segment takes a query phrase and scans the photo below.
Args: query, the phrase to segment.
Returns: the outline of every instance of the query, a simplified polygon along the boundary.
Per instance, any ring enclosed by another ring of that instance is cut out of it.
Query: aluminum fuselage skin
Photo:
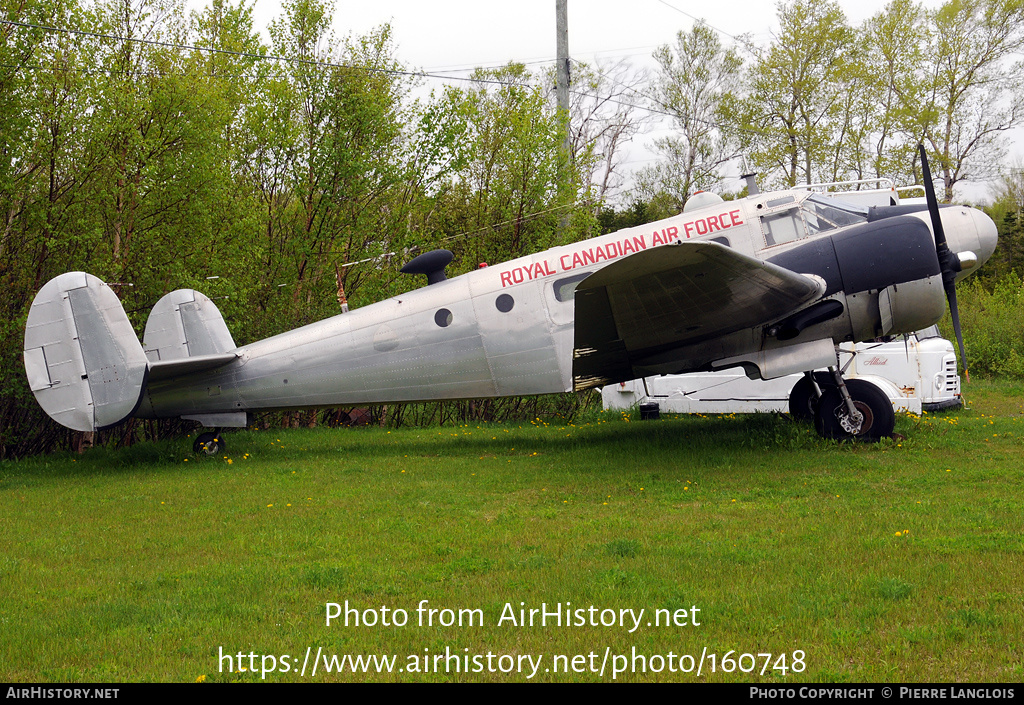
[[[136,415],[149,418],[378,403],[543,394],[573,390],[574,329],[573,282],[632,253],[687,240],[716,240],[739,252],[826,280],[825,298],[838,299],[845,307],[841,316],[810,327],[793,340],[781,340],[766,333],[767,324],[635,361],[635,376],[711,369],[717,361],[821,339],[856,341],[920,329],[939,320],[946,305],[939,275],[908,275],[899,257],[859,260],[857,238],[878,231],[871,223],[798,237],[784,244],[770,245],[763,224],[765,216],[800,208],[808,192],[791,191],[728,201],[678,216],[480,269],[236,349],[237,359],[219,369],[148,383]],[[960,206],[941,209],[944,227],[952,251],[973,251],[983,263],[995,248],[995,226],[985,214]],[[880,291],[893,310],[901,312],[895,321],[878,312]],[[927,210],[902,217],[919,220],[930,230]]]

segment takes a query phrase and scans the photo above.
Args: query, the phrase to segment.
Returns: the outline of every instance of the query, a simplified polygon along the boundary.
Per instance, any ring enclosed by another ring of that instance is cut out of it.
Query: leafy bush
[[[1011,272],[995,282],[990,291],[980,281],[972,279],[957,287],[958,303],[969,369],[988,376],[1004,376],[1016,379],[1024,379],[1024,283],[1016,272]],[[950,317],[948,313],[940,324],[944,336],[952,340],[954,336]]]

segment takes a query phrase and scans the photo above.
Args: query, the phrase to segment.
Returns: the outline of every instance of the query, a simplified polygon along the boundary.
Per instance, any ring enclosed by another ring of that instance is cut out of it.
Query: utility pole
[[[557,69],[556,84],[557,107],[565,122],[565,129],[563,145],[567,156],[570,148],[569,118],[569,60],[567,14],[567,0],[556,0],[556,44],[557,54],[556,65]]]
[[[569,103],[569,61],[567,11],[567,0],[556,0],[556,95],[558,115],[563,124],[563,141],[559,156],[557,179],[561,206],[568,202],[570,154],[571,150]],[[559,230],[563,232],[568,228],[568,214],[563,214],[559,222]]]

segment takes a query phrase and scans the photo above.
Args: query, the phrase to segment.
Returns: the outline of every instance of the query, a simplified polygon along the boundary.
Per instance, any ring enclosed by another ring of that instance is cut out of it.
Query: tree
[[[639,115],[641,109],[635,104],[637,95],[646,79],[645,72],[634,69],[626,60],[611,64],[596,63],[592,66],[573,61],[570,74],[570,156],[573,167],[584,177],[580,189],[588,192],[579,194],[585,200],[601,205],[621,186],[624,176],[621,171],[624,146],[643,129],[649,118]],[[552,71],[548,79],[554,79]]]
[[[866,21],[860,31],[863,54],[858,66],[860,79],[858,83],[864,107],[862,136],[852,153],[855,157],[857,178],[888,177],[905,186],[918,183],[914,168],[920,136],[914,117],[918,111],[922,87],[919,76],[910,68],[924,65],[928,33],[925,10],[912,0],[893,0],[886,8]]]
[[[794,0],[778,6],[782,34],[755,61],[748,75],[747,96],[736,107],[732,124],[749,157],[758,167],[778,176],[776,181],[786,186],[832,180],[836,173],[834,145],[843,142],[843,98],[857,88],[850,83],[850,47],[854,45],[854,33],[835,0]]]
[[[983,180],[996,176],[1002,153],[1001,135],[1021,122],[1024,117],[1024,60],[1011,63],[1024,48],[1024,0],[950,0],[929,16],[929,43],[924,54],[925,60],[916,73],[923,89],[904,97],[906,110],[914,110],[916,126],[929,152],[933,170],[943,181],[945,202],[952,201],[955,185],[961,180]]]
[[[386,25],[364,36],[337,41],[329,30],[334,7],[319,0],[290,0],[283,5],[284,15],[270,26],[274,54],[288,58],[271,71],[262,87],[262,106],[247,117],[246,164],[266,211],[265,237],[261,244],[264,300],[267,306],[282,282],[292,301],[288,317],[312,321],[323,316],[341,286],[351,297],[362,284],[367,268],[349,267],[351,263],[390,252],[406,233],[410,155],[403,134],[411,119],[403,102],[408,88],[400,66],[392,57],[390,30]]]
[[[655,150],[662,157],[654,166],[641,170],[636,176],[635,195],[646,201],[658,193],[664,193],[674,200],[680,210],[695,190],[714,188],[722,179],[720,167],[735,155],[734,142],[720,127],[727,119],[728,106],[734,101],[739,85],[742,60],[736,50],[723,47],[716,32],[700,21],[688,32],[678,32],[675,46],[664,45],[653,53],[659,67],[651,88],[651,110],[669,115],[674,135],[655,141]]]
[[[999,238],[995,252],[978,275],[989,288],[1012,271],[1019,276],[1024,275],[1024,160],[1018,158],[1013,165],[1005,169],[999,184],[994,190],[995,200],[986,210],[996,224]]]
[[[444,98],[450,105],[449,114],[461,123],[466,145],[464,168],[452,177],[443,195],[443,217],[435,220],[435,226],[456,239],[445,243],[469,257],[473,263],[502,261],[527,254],[554,245],[560,216],[571,211],[573,204],[559,201],[558,170],[562,140],[561,120],[530,73],[520,64],[511,64],[500,69],[478,70],[473,74],[475,85],[467,89],[448,87]],[[579,174],[569,173],[574,194],[580,182]],[[561,237],[572,238],[574,230],[570,227]]]

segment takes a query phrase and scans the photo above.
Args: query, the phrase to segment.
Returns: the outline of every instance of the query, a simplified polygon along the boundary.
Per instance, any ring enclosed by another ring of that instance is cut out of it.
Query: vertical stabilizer
[[[151,362],[177,360],[192,357],[225,353],[235,349],[235,344],[221,314],[214,303],[202,293],[188,289],[180,289],[171,292],[160,299],[150,313],[143,336],[143,345],[146,355]]]
[[[98,278],[82,272],[70,272],[52,279],[37,293],[30,310],[25,333],[24,358],[29,384],[39,404],[50,417],[69,428],[81,431],[92,431],[116,425],[133,414],[141,398],[147,371],[146,357],[128,318],[114,292]]]

